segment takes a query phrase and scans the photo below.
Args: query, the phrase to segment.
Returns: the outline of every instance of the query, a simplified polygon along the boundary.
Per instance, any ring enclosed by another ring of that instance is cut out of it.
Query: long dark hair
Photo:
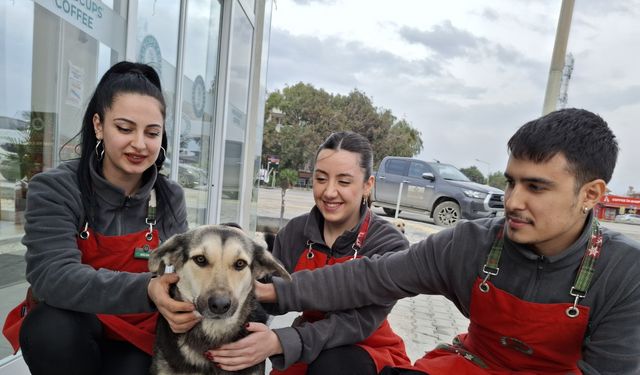
[[[93,124],[94,113],[98,115],[102,122],[105,117],[105,111],[111,107],[117,95],[129,93],[154,97],[160,103],[163,122],[166,118],[166,104],[162,92],[160,78],[153,68],[145,64],[124,61],[115,64],[102,76],[88,104],[84,114],[80,134],[80,160],[77,172],[77,177],[83,200],[85,217],[86,221],[92,222],[91,208],[94,201],[89,164],[93,163],[93,168],[99,169],[99,159],[91,156],[95,153],[97,141]],[[154,187],[158,195],[158,205],[159,213],[165,207],[169,207],[170,212],[175,216],[175,212],[169,198],[169,187],[165,176],[158,173]],[[165,158],[164,152],[161,151],[155,162],[155,166],[158,171],[162,168]],[[163,126],[161,145],[166,151],[167,143],[166,127]]]

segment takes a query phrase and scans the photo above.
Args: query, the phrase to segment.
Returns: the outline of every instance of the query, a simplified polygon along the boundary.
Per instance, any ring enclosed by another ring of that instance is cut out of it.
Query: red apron
[[[482,280],[478,278],[473,287],[470,310],[471,321],[468,334],[459,335],[454,345],[442,345],[415,362],[413,369],[423,371],[429,374],[541,374],[582,374],[575,364],[581,358],[582,344],[588,322],[589,308],[577,305],[580,312],[577,317],[571,318],[566,315],[566,310],[574,305],[567,303],[545,304],[523,301],[508,293],[497,288],[488,282],[489,288],[488,292],[482,292],[479,287]]]
[[[121,236],[106,236],[95,233],[89,229],[90,236],[85,240],[78,238],[78,246],[82,252],[82,263],[90,265],[95,269],[105,268],[110,270],[137,273],[148,272],[148,252],[158,247],[159,239],[157,230],[153,229],[153,236],[151,240],[147,240],[148,229],[139,232]],[[98,319],[102,322],[107,338],[116,340],[127,341],[152,356],[155,337],[155,331],[158,313],[153,313],[123,314],[118,315],[104,314],[97,314]]]
[[[82,253],[82,263],[90,265],[95,269],[104,268],[112,270],[139,273],[148,271],[148,252],[159,245],[157,230],[153,229],[153,237],[149,240],[147,239],[148,229],[139,232],[121,236],[105,236],[94,232],[90,229],[85,229],[85,233],[89,233],[88,238],[77,237],[78,246]],[[153,351],[157,313],[142,313],[140,314],[125,314],[119,315],[97,314],[98,319],[102,322],[105,330],[105,336],[111,339],[127,341],[151,355]],[[19,331],[28,310],[33,306],[28,295],[27,299],[11,311],[7,317],[3,329],[3,333],[7,338],[16,352],[19,347]]]
[[[455,337],[453,345],[442,344],[415,362],[414,366],[402,368],[426,372],[431,375],[448,374],[553,374],[562,375],[582,373],[576,364],[582,356],[582,344],[588,325],[589,307],[578,305],[578,300],[586,295],[595,269],[595,263],[602,249],[602,237],[598,222],[594,218],[591,230],[592,234],[573,286],[569,292],[575,299],[574,303],[536,303],[525,301],[495,287],[488,279],[498,274],[498,266],[503,243],[501,230],[483,268],[485,279],[477,278],[471,293],[469,332]]]
[[[356,345],[364,349],[372,358],[379,373],[386,366],[401,366],[410,365],[410,360],[406,354],[404,342],[398,335],[394,333],[386,318],[378,329],[370,336]],[[338,263],[342,263],[360,256],[357,256],[357,252],[361,247],[368,228],[368,224],[370,216],[368,216],[363,224],[358,235],[356,242],[353,247],[355,251],[354,256],[350,256],[338,258],[329,257],[326,253],[312,249],[310,243],[308,248],[304,250],[297,263],[294,272],[307,269],[311,270]],[[294,364],[282,371],[272,370],[270,375],[278,375],[282,374],[291,375],[302,375],[306,374],[308,364],[299,362]],[[305,311],[302,315],[302,321],[313,322],[323,319],[325,314],[318,311]],[[367,215],[371,215],[368,211]]]

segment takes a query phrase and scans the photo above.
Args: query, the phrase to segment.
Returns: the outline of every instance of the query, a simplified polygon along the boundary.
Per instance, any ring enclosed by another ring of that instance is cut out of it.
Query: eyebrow
[[[556,184],[555,182],[544,178],[536,177],[524,177],[519,179],[521,182],[528,183],[533,183],[540,184],[548,186],[555,186]],[[514,180],[516,179],[511,176],[505,172],[504,175],[508,180]]]
[[[123,121],[129,124],[138,126],[136,125],[139,125],[134,121],[127,118],[114,118],[113,121],[120,120],[118,121]],[[150,127],[149,126],[162,128],[161,127],[163,126],[161,124],[157,124],[153,123],[152,124],[148,124],[144,126],[146,127]]]
[[[337,175],[339,176],[338,177],[353,177],[355,176],[349,173],[342,173]],[[322,170],[318,169],[316,169],[315,173],[321,173],[325,175],[328,175],[328,173]]]

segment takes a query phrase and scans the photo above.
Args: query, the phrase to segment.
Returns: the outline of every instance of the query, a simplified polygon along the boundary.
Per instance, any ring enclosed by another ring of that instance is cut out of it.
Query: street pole
[[[565,61],[566,50],[569,34],[575,0],[563,0],[562,2],[556,35],[547,85],[545,95],[542,114],[545,115],[555,110],[557,102],[560,92],[561,82]]]

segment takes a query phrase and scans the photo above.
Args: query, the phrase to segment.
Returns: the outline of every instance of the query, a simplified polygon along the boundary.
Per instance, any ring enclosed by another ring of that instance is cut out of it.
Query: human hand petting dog
[[[258,301],[264,303],[273,303],[277,302],[277,296],[273,284],[269,283],[263,283],[258,281],[254,281],[254,293]]]
[[[195,310],[195,306],[191,303],[174,300],[169,294],[169,286],[178,282],[179,276],[174,273],[166,273],[161,276],[152,278],[148,285],[148,295],[159,311],[165,318],[169,324],[172,331],[176,333],[182,333],[186,332],[201,321],[202,317]]]
[[[205,352],[205,356],[211,361],[215,363],[222,369],[228,371],[238,371],[250,367],[259,363],[271,356],[282,353],[283,349],[277,336],[269,327],[262,323],[250,322],[244,328],[251,333],[249,335],[235,342],[223,345],[217,348]]]

